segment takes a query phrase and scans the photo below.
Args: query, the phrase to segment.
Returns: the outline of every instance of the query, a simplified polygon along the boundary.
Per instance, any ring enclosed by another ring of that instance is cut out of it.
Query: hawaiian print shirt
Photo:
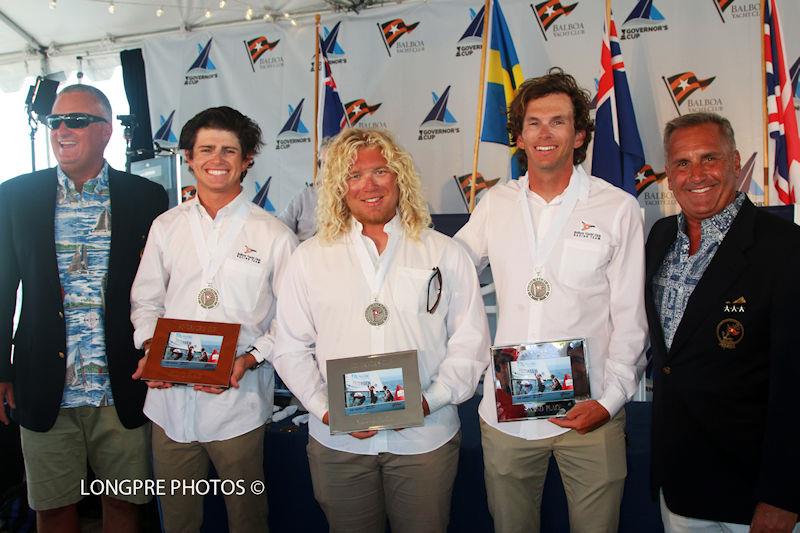
[[[113,404],[105,347],[104,320],[104,294],[106,286],[111,240],[111,208],[107,162],[97,176],[87,181],[79,192],[59,166],[57,172],[57,194],[55,214],[55,239],[57,260],[63,296],[66,325],[67,365],[64,391],[61,407],[104,406]]]
[[[745,197],[743,193],[737,192],[734,201],[717,214],[701,221],[701,243],[696,253],[690,256],[689,251],[690,242],[686,232],[686,221],[682,212],[677,216],[678,230],[677,237],[667,252],[659,270],[653,279],[654,299],[664,334],[665,346],[669,350],[686,308],[689,299],[711,261],[743,204]]]

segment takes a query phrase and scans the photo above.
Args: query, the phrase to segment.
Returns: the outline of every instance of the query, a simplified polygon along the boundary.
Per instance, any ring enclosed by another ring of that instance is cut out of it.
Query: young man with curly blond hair
[[[275,367],[287,385],[311,412],[308,454],[315,495],[323,509],[333,532],[384,532],[387,515],[393,532],[446,532],[460,441],[459,420],[456,405],[470,398],[488,361],[488,329],[475,270],[465,252],[450,239],[428,228],[431,221],[411,157],[387,133],[379,130],[347,129],[329,147],[319,194],[317,235],[299,246],[287,269],[278,306]],[[424,418],[423,427],[330,435],[326,360],[387,352],[417,349]],[[341,487],[358,487],[355,492]]]

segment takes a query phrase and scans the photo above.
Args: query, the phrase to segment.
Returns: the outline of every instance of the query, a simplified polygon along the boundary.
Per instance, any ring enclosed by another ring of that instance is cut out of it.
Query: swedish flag
[[[524,77],[507,24],[498,0],[494,0],[491,15],[491,38],[488,58],[487,79],[481,141],[503,144],[508,146],[512,145],[513,140],[509,138],[507,127],[507,116],[508,106],[512,100],[517,87],[524,81]]]

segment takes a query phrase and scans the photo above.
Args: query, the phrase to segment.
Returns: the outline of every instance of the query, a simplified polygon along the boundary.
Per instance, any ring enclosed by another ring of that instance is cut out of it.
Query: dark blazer
[[[22,426],[35,431],[47,431],[53,426],[60,408],[65,382],[67,347],[63,300],[55,249],[54,222],[57,182],[56,168],[52,168],[15,178],[0,184],[0,381],[13,382],[16,406],[13,415]],[[109,168],[109,185],[112,210],[111,245],[105,301],[105,325],[106,353],[113,397],[118,416],[125,427],[134,428],[146,422],[142,410],[147,386],[130,378],[142,353],[133,347],[133,329],[130,320],[130,291],[152,220],[167,208],[167,196],[162,187],[146,179]],[[23,292],[21,316],[14,339],[14,362],[11,364],[12,325],[17,287],[21,280]]]
[[[676,216],[661,219],[652,227],[646,247],[646,305],[652,349],[653,386],[652,487],[655,495],[660,487],[670,510],[680,515],[711,520],[749,524],[758,501],[796,512],[800,511],[800,430],[798,422],[798,386],[800,382],[800,332],[797,309],[800,304],[800,227],[759,210],[747,199],[690,298],[669,352],[666,348],[653,297],[652,281],[677,233]],[[731,304],[742,297],[746,303]]]

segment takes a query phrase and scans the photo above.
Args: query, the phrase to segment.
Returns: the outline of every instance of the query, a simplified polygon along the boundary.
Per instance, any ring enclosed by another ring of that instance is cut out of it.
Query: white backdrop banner
[[[434,0],[424,3],[371,9],[358,14],[335,14],[322,18],[322,33],[340,95],[356,125],[388,128],[412,154],[423,178],[426,196],[434,213],[462,213],[468,211],[456,178],[471,173],[482,39],[467,30],[483,3],[458,0]],[[678,115],[698,111],[715,111],[732,120],[745,172],[752,176],[742,186],[756,203],[764,202],[760,9],[758,0],[612,0],[647,165],[640,172],[639,202],[645,209],[648,227],[658,218],[678,210],[664,178],[664,159],[660,136],[664,123]],[[258,121],[266,143],[244,185],[251,196],[272,176],[268,200],[279,211],[311,180],[313,160],[314,88],[313,58],[315,42],[313,20],[297,25],[261,22],[250,25],[148,40],[143,48],[153,131],[161,144],[174,145],[184,123],[196,113],[210,106],[229,105]],[[500,0],[525,77],[539,76],[553,66],[561,66],[594,95],[599,74],[604,12],[603,1]],[[800,1],[779,0],[787,57],[797,79],[800,43]],[[500,145],[482,144],[478,171],[488,180],[506,177],[508,151]],[[438,102],[438,113],[430,113]]]

